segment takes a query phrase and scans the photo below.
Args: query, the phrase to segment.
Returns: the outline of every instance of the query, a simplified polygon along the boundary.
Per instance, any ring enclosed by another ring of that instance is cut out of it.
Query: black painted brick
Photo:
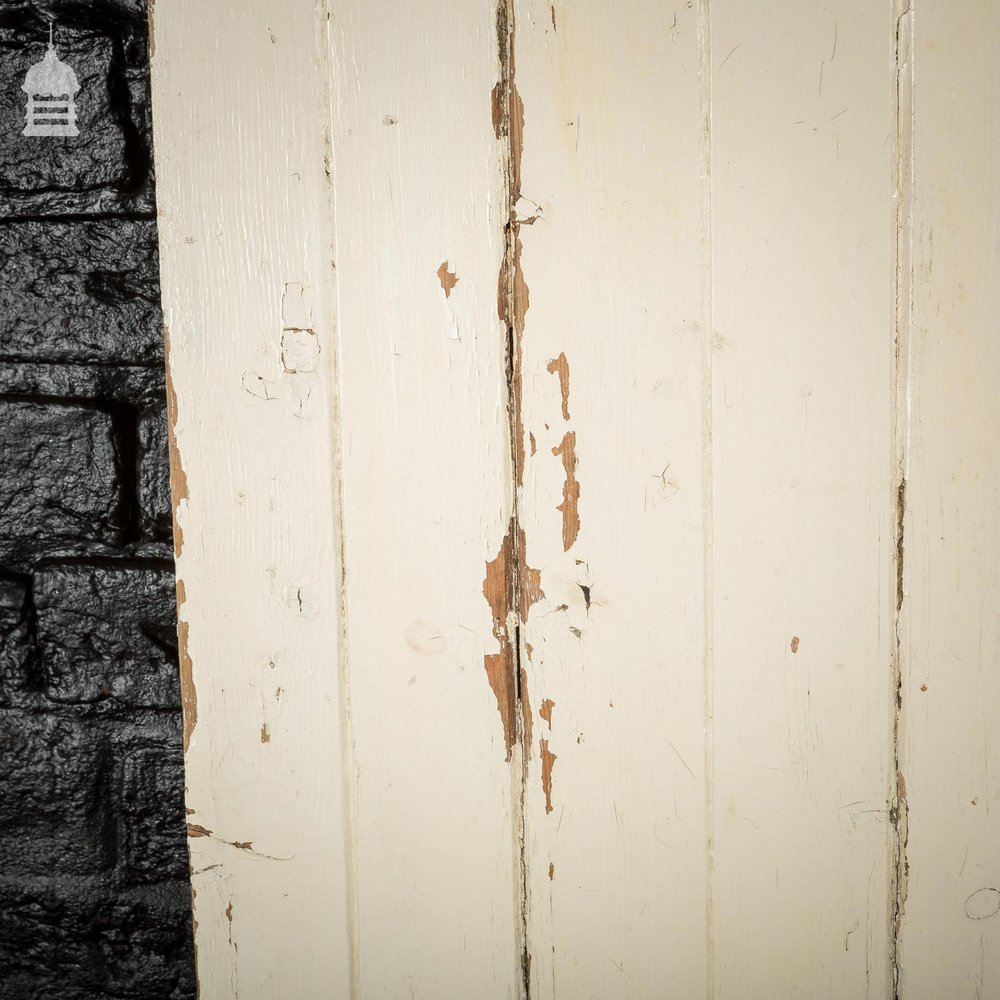
[[[144,0],[22,0],[0,4],[0,458],[0,904],[0,1000],[191,1000],[195,995],[184,817],[165,439],[163,351],[153,194],[146,7]],[[57,49],[84,85],[77,99],[81,135],[73,139],[29,139],[21,135],[25,96],[19,89],[25,70],[43,54],[49,17],[55,18]]]
[[[28,601],[28,580],[0,577],[0,706],[7,706],[18,700],[18,696],[29,687],[33,679],[31,675],[34,647],[29,618]]]
[[[7,711],[0,714],[0,851],[5,875],[84,874],[109,868],[114,862],[116,853],[108,801],[110,769],[109,746],[100,732],[90,731],[86,722]]]
[[[0,544],[6,551],[27,543],[91,540],[113,541],[118,531],[118,510],[120,503],[119,474],[111,416],[101,411],[75,405],[55,405],[34,401],[13,401],[0,399]]]
[[[0,995],[7,1000],[188,1000],[195,995],[188,931],[184,917],[190,906],[189,889],[181,882],[122,893],[112,879],[63,879],[3,887],[4,905],[0,910]]]
[[[47,10],[34,9],[27,3],[0,8],[0,217],[82,214],[150,213],[153,208],[148,141],[148,81],[144,69],[147,58],[144,11],[137,6],[106,0],[86,4],[54,4],[57,54],[74,69],[81,88],[76,98],[78,137],[24,137],[26,94],[20,89],[29,67],[44,57],[48,36]]]
[[[80,364],[162,366],[164,351],[159,305],[158,262],[155,223],[143,221],[114,220],[79,223],[20,222],[0,226],[0,358],[10,362],[42,361]]]
[[[172,518],[169,473],[169,461],[166,405],[160,408],[151,410],[140,415],[138,425],[138,465],[137,488],[141,527],[144,537],[155,538],[169,538]]]
[[[132,566],[117,564],[83,565],[70,564],[44,568],[36,574],[34,592],[42,671],[50,699],[65,703],[89,703],[111,698],[126,706],[179,708],[177,668],[174,574],[171,566]]]
[[[184,816],[183,760],[178,749],[153,746],[136,749],[127,756],[124,763],[122,789],[122,842],[129,880],[135,883],[155,882],[167,878],[186,879],[188,870]]]

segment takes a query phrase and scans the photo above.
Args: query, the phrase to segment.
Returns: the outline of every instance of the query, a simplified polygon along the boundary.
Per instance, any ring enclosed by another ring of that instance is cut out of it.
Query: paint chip
[[[551,374],[557,374],[559,378],[561,398],[562,416],[565,422],[570,419],[569,406],[569,366],[565,352],[561,352],[558,357],[549,361],[547,365],[547,372]]]
[[[449,271],[448,266],[448,261],[444,260],[438,268],[437,273],[441,286],[445,293],[446,298],[450,297],[452,291],[459,280],[455,272]]]
[[[548,725],[550,732],[552,728],[552,710],[555,704],[555,702],[551,699],[545,699],[539,709],[539,715]]]
[[[547,739],[541,739],[540,744],[541,768],[541,780],[546,802],[545,810],[547,815],[553,811],[552,798],[552,774],[553,766],[557,756],[549,751]]]
[[[790,649],[793,654],[796,654],[798,650],[800,641],[798,636],[793,636],[790,643]]]
[[[517,741],[517,685],[524,678],[516,672],[517,659],[514,641],[508,631],[508,619],[512,614],[517,623],[526,623],[531,606],[545,596],[541,588],[541,572],[527,565],[525,554],[525,540],[523,528],[516,533],[513,516],[496,557],[486,564],[486,576],[483,582],[483,593],[491,609],[493,622],[492,631],[500,647],[498,652],[484,655],[484,665],[490,686],[495,696],[502,721],[507,762],[511,760],[513,746]],[[520,556],[522,567],[518,574],[517,560]]]
[[[564,436],[560,444],[551,450],[553,455],[561,456],[565,475],[563,490],[563,503],[557,508],[563,515],[562,535],[564,551],[568,551],[576,541],[580,529],[579,500],[581,489],[576,477],[577,458],[575,450],[576,446],[576,431],[569,431]]]

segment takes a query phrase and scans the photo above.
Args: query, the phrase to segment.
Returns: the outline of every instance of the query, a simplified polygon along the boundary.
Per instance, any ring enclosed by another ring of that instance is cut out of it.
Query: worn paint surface
[[[899,761],[906,785],[906,836],[901,848],[907,890],[899,917],[899,995],[907,1000],[930,1000],[935,997],[983,998],[1000,995],[1000,735],[999,731],[1000,575],[996,553],[996,527],[1000,504],[1000,407],[1000,338],[996,335],[1000,308],[1000,218],[997,195],[1000,155],[995,137],[1000,105],[1000,81],[994,44],[1000,30],[1000,7],[986,1],[955,5],[917,4],[901,24],[900,40],[907,58],[902,80],[903,107],[912,112],[912,131],[900,172],[903,233],[899,382],[904,415],[899,455],[907,489],[900,622]]]
[[[307,999],[352,994],[352,927],[349,805],[344,794],[348,754],[342,723],[340,580],[333,422],[332,202],[326,171],[327,60],[323,18],[311,4],[289,4],[279,12],[268,0],[200,4],[183,0],[160,0],[152,14],[156,40],[153,75],[163,305],[169,340],[172,470],[185,721],[187,803],[200,997],[262,999],[279,994]],[[281,389],[280,400],[246,392],[247,371]],[[293,301],[305,290],[311,296],[310,319]]]
[[[732,0],[551,2],[491,0],[435,5],[159,1],[151,15],[164,302],[169,344],[171,447],[192,875],[201,997],[293,997],[603,998],[768,996],[987,997],[1000,988],[996,806],[995,604],[1000,592],[988,531],[1000,503],[997,408],[995,149],[987,142],[1000,100],[990,41],[1000,27],[987,0],[946,8],[845,1],[757,8]]]

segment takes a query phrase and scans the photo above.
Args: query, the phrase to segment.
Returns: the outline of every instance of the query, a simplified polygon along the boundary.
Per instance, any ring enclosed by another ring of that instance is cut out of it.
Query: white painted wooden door
[[[805,3],[788,0],[416,0],[157,0],[151,20],[162,283],[169,362],[189,828],[201,998],[322,998],[986,998],[1000,994],[1000,739],[998,511],[1000,244],[997,201],[1000,7],[988,0]]]

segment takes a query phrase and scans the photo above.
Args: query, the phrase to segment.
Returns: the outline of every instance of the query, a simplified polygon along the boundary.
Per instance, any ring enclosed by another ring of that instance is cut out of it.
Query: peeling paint
[[[174,550],[175,560],[180,558],[183,547],[183,529],[179,521],[181,504],[189,501],[189,486],[178,448],[177,436],[178,405],[172,375],[170,328],[164,323],[164,334],[166,361],[166,393],[167,397],[169,465],[173,516]]]
[[[516,87],[516,66],[513,39],[513,11],[508,8],[507,0],[498,3],[497,28],[501,62],[501,77],[492,92],[492,120],[496,136],[505,146],[508,215],[504,230],[504,253],[498,277],[498,315],[507,332],[508,344],[508,399],[515,477],[518,486],[523,484],[524,458],[524,430],[522,416],[522,373],[523,355],[522,342],[526,313],[529,307],[529,294],[521,266],[522,247],[516,206],[521,196],[521,163],[523,152],[524,106]]]
[[[436,273],[447,299],[459,280],[455,272],[449,271],[448,266],[448,261],[446,260],[441,263]]]
[[[542,703],[539,709],[539,715],[548,725],[550,732],[552,728],[552,710],[555,704],[555,702],[551,699],[545,699]]]
[[[518,558],[524,559],[525,542],[523,529],[516,531],[513,517],[496,557],[486,564],[486,574],[483,584],[483,592],[492,612],[493,624],[492,631],[500,646],[499,652],[485,655],[484,664],[490,685],[496,698],[502,721],[507,761],[511,759],[512,750],[517,740],[517,717],[518,685],[523,676],[518,665],[516,632],[527,619],[531,606],[543,597],[540,571],[524,565],[518,573]]]
[[[798,636],[793,636],[790,643],[790,650],[793,654],[797,653],[799,646],[800,640]]]
[[[195,687],[193,675],[193,662],[189,652],[189,623],[178,616],[177,626],[179,674],[183,715],[182,743],[184,752],[187,752],[198,718],[197,692]],[[176,587],[178,615],[182,613],[186,598],[186,588],[183,580],[177,579]]]
[[[547,365],[547,373],[559,375],[562,413],[564,421],[568,421],[570,417],[569,406],[569,365],[565,352],[561,352],[558,357],[549,361]]]
[[[557,508],[563,515],[562,535],[564,551],[568,551],[576,541],[580,528],[580,521],[578,507],[581,489],[576,477],[576,431],[567,431],[558,447],[552,448],[552,455],[561,456],[565,474],[563,490],[563,503]]]
[[[289,861],[291,857],[278,857],[262,853],[254,850],[253,841],[233,841],[222,838],[200,824],[188,823],[186,828],[187,836],[191,839],[208,838],[237,849],[259,858],[277,861]]]
[[[268,724],[265,722],[261,724],[260,735],[260,740],[262,744],[266,744],[270,742],[270,733]]]
[[[541,772],[541,780],[546,802],[545,810],[548,815],[553,811],[552,798],[552,772],[557,756],[548,749],[548,740],[540,739]]]
[[[170,329],[165,322],[163,327],[166,359],[166,385],[168,420],[168,445],[175,562],[181,559],[184,537],[181,523],[181,510],[189,501],[189,485],[181,458],[177,440],[178,405],[172,375]],[[183,714],[182,746],[186,754],[197,723],[197,694],[193,674],[193,664],[189,651],[189,623],[182,618],[186,597],[185,582],[178,576],[176,582],[176,597],[178,617],[177,629],[179,669]]]

